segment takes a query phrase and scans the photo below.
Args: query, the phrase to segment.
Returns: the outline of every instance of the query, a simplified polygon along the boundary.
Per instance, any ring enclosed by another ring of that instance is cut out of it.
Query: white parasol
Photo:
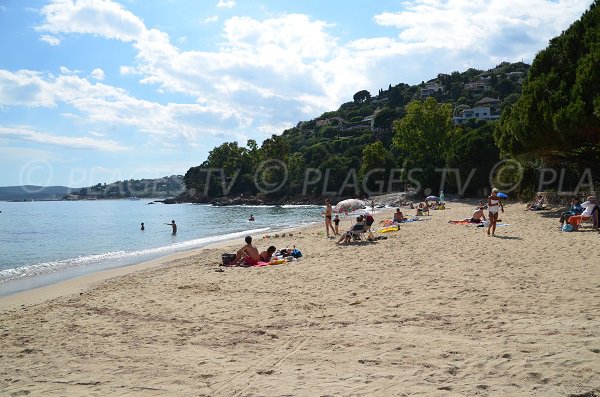
[[[341,201],[334,207],[333,211],[339,213],[349,213],[366,207],[365,202],[361,200],[357,199],[347,199]]]

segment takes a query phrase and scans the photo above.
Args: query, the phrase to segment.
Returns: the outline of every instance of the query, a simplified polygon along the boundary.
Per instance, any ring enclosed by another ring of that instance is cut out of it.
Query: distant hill
[[[114,199],[134,197],[145,198],[171,197],[182,193],[185,189],[182,175],[173,175],[160,178],[119,181],[111,183],[99,183],[93,186],[80,188],[74,188],[62,186],[50,186],[46,187],[31,185],[0,187],[0,201],[60,200],[71,194],[68,200],[87,199]]]
[[[0,187],[0,201],[19,201],[42,200],[53,200],[60,199],[65,195],[70,193],[73,189],[65,186],[48,186],[24,185],[22,186],[14,186]]]

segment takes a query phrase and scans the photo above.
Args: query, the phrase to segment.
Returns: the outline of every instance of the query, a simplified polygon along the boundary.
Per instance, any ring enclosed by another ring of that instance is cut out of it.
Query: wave
[[[142,258],[145,260],[162,256],[171,253],[183,251],[194,248],[200,248],[215,243],[229,240],[255,233],[259,233],[271,230],[271,228],[257,228],[215,236],[205,237],[197,239],[180,242],[165,246],[131,251],[112,251],[99,254],[86,255],[60,260],[43,262],[39,263],[26,265],[14,268],[0,270],[0,283],[12,280],[21,279],[25,277],[38,276],[76,268],[89,267],[91,272],[112,267],[124,266],[138,263]]]

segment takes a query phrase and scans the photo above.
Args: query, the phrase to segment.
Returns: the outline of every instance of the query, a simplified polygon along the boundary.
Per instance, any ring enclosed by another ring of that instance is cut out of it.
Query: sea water
[[[0,296],[49,284],[87,273],[135,264],[177,252],[203,247],[212,243],[238,238],[241,246],[246,235],[262,236],[272,231],[321,221],[321,206],[233,206],[219,207],[207,205],[179,204],[167,205],[146,200],[99,200],[97,201],[0,202]],[[172,235],[171,220],[176,222],[178,228],[177,235]],[[252,223],[247,220],[251,214],[256,218]],[[140,230],[142,221],[146,230]]]

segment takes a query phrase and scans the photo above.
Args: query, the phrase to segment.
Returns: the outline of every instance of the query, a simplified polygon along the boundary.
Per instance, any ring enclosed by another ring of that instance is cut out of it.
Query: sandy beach
[[[388,239],[340,246],[324,235],[324,226],[306,228],[281,238],[254,236],[259,249],[297,245],[305,256],[298,262],[259,268],[221,268],[220,255],[234,247],[217,247],[188,253],[136,268],[49,287],[42,294],[38,291],[0,299],[0,394],[10,396],[30,395],[251,396],[319,396],[342,395],[412,396],[593,396],[600,391],[600,234],[589,227],[573,233],[559,232],[557,217],[561,209],[535,212],[523,211],[524,204],[508,204],[495,238],[487,237],[484,230],[473,225],[451,225],[448,220],[470,217],[474,202],[450,203],[445,211],[433,211],[427,220],[402,225],[399,231],[380,235]],[[390,211],[376,216],[376,222],[392,215]],[[351,223],[343,219],[343,229]]]

